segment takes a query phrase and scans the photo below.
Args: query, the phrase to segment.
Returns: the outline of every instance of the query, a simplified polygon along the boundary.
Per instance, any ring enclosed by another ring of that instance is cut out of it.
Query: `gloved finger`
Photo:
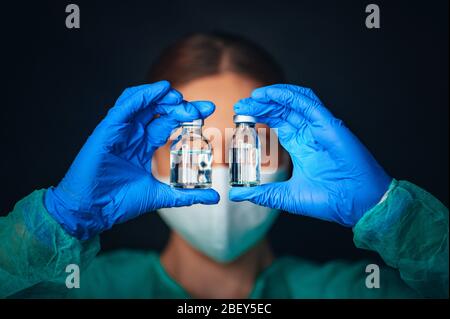
[[[156,104],[161,104],[174,105],[179,104],[183,101],[183,97],[181,93],[178,91],[172,88],[167,92],[167,93],[158,100],[154,102],[158,103]]]
[[[204,118],[210,115],[214,111],[215,107],[213,103],[208,101],[195,101],[193,102],[186,102],[182,103],[183,106],[178,105],[166,106],[171,108],[169,114],[164,114],[150,122],[146,127],[146,132],[147,138],[151,147],[159,147],[165,144],[173,131],[180,126],[180,122],[194,120],[200,118]],[[182,111],[175,111],[177,107],[182,107]],[[185,108],[188,103],[189,109]]]
[[[159,147],[165,144],[173,131],[181,124],[178,120],[174,119],[168,115],[164,115],[155,119],[146,126],[146,136],[150,147]]]
[[[202,204],[209,205],[216,204],[220,201],[220,196],[215,190],[211,189],[175,189],[165,184],[163,184],[166,189],[166,194],[169,198],[166,202],[164,207],[174,207],[189,206],[195,204]]]
[[[258,88],[253,91],[251,97],[258,101],[267,103],[270,102],[275,102],[282,105],[289,106],[302,115],[311,123],[326,123],[334,117],[329,110],[319,102],[307,96],[307,95],[296,92],[289,89],[273,87],[269,86],[269,87]]]
[[[344,123],[342,120],[333,118],[328,125],[321,127],[315,127],[312,131],[315,139],[328,150],[329,154],[336,160],[339,161],[351,158],[351,163],[367,163],[373,161],[373,157],[367,150],[363,143],[356,137]]]
[[[115,105],[123,103],[123,101],[130,97],[133,94],[140,90],[144,89],[148,84],[145,84],[136,86],[126,88],[118,98],[116,101]]]
[[[342,145],[349,133],[342,121],[332,117],[323,125],[312,124],[297,112],[289,107],[271,102],[264,103],[256,101],[252,98],[239,100],[235,105],[235,112],[238,114],[252,115],[257,117],[259,122],[266,124],[272,128],[276,128],[281,144],[290,152],[289,145],[294,135],[293,128],[297,129],[295,136],[299,138],[302,143],[312,145],[311,142],[315,141],[319,143],[321,147],[330,150],[346,150],[349,146]]]
[[[175,105],[179,104],[183,102],[183,97],[181,93],[180,93],[176,90],[172,88],[163,96],[158,100],[154,102],[157,104],[171,105]],[[154,117],[155,111],[154,107],[150,107],[142,111],[136,116],[134,120],[140,122],[144,125],[148,125],[150,121],[152,121]]]
[[[191,101],[190,103],[198,110],[201,115],[201,118],[205,118],[209,116],[215,111],[215,104],[209,101]]]
[[[148,109],[151,104],[161,98],[169,92],[170,88],[170,83],[166,81],[161,81],[151,84],[142,85],[138,88],[132,88],[125,90],[122,95],[127,96],[124,98],[119,97],[120,103],[116,103],[115,106],[110,109],[106,118],[116,123],[127,123],[131,121],[142,111]]]
[[[283,89],[287,89],[291,91],[296,92],[300,94],[303,94],[316,101],[320,103],[322,103],[318,96],[314,93],[312,89],[296,85],[288,84],[275,84],[270,86],[270,87]]]
[[[236,202],[249,201],[257,205],[278,209],[285,210],[285,203],[292,201],[288,198],[284,198],[288,192],[284,192],[283,189],[286,182],[278,182],[274,183],[270,183],[254,187],[234,187],[230,189],[229,195],[229,199]]]
[[[319,146],[316,142],[316,140],[314,132],[320,129],[323,131],[321,127],[317,128],[312,125],[299,114],[288,107],[273,103],[263,103],[255,101],[250,98],[251,102],[240,100],[235,106],[236,113],[257,116],[257,122],[265,124],[274,129],[282,146],[292,155],[293,152],[297,151],[299,143],[304,145],[306,144],[315,149],[320,149],[326,145]],[[284,113],[276,109],[272,111],[274,105],[278,107],[278,109],[287,109],[291,111]],[[324,135],[320,132],[318,133]]]
[[[204,101],[190,102],[184,101],[177,105],[157,104],[155,110],[156,114],[167,115],[176,120],[182,122],[192,121],[196,119],[204,118],[209,115],[214,111],[215,107],[212,102]]]
[[[298,137],[302,143],[306,143],[312,141],[311,133],[307,126],[310,124],[299,114],[290,108],[274,103],[267,104],[258,102],[250,98],[241,100],[234,106],[237,114],[251,115],[256,116],[259,123],[265,124],[274,129],[279,139],[281,144],[288,152],[292,151],[291,147],[294,137]],[[283,110],[289,110],[286,112]]]
[[[290,147],[290,143],[293,139],[298,133],[298,130],[289,123],[288,122],[278,118],[264,117],[258,117],[258,122],[267,125],[275,131],[282,146],[289,152],[291,151]]]
[[[257,117],[266,117],[279,118],[288,122],[293,126],[298,128],[305,123],[305,118],[300,114],[291,108],[290,107],[271,102],[265,103],[259,102],[251,98],[240,99],[234,106],[234,109],[237,115],[249,115]]]

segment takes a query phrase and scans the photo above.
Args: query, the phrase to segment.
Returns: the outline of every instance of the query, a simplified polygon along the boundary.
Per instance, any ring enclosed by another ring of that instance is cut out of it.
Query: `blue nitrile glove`
[[[80,239],[86,239],[112,227],[115,223],[120,223],[159,208],[184,206],[198,203],[207,204],[216,204],[219,200],[219,194],[213,190],[177,190],[155,179],[151,173],[151,162],[153,154],[157,148],[165,144],[171,133],[181,122],[207,117],[216,109],[210,101],[186,102],[180,93],[170,87],[167,80],[155,83],[126,89],[83,146],[66,175],[57,187],[48,189],[45,198],[45,205],[49,212],[63,227],[68,233]]]
[[[239,101],[234,107],[236,114],[258,116],[258,121],[278,130],[278,136],[281,144],[290,154],[293,164],[293,174],[289,181],[262,185],[250,188],[233,188],[229,195],[231,200],[236,201],[247,200],[257,204],[334,222],[350,227],[354,226],[368,210],[378,203],[388,189],[391,179],[363,145],[342,122],[333,116],[310,89],[292,85],[279,84],[254,90],[250,98]]]

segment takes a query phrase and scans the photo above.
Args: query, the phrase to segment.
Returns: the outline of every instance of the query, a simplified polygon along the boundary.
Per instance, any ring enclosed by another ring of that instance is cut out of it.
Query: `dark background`
[[[448,55],[448,1],[279,1],[107,1],[21,1],[16,4],[2,2],[0,6],[1,66],[1,169],[0,212],[4,215],[13,208],[14,203],[36,189],[58,184],[87,137],[124,88],[141,83],[151,62],[165,46],[189,31],[225,30],[247,36],[267,48],[284,67],[290,82],[313,88],[326,105],[358,135],[392,176],[414,182],[433,194],[448,206]],[[320,261],[338,258],[357,259],[364,257],[376,258],[375,254],[354,248],[351,230],[334,224],[283,213],[269,235],[277,255],[292,254]],[[168,230],[156,213],[147,215],[117,227],[101,235],[103,249],[132,248],[161,249],[167,238]],[[81,10],[81,29],[65,29],[65,6],[72,2],[78,4]],[[373,2],[381,7],[381,30],[365,28],[365,6]]]

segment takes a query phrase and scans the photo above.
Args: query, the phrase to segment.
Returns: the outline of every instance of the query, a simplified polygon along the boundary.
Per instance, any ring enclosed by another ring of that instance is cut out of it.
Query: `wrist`
[[[365,216],[371,211],[376,210],[383,205],[389,196],[393,189],[397,186],[398,182],[395,178],[391,178],[390,182],[387,187],[383,194],[378,196],[379,200],[374,204],[369,206],[360,216],[353,226],[356,226],[361,219]]]
[[[93,230],[94,226],[99,224],[92,221],[93,214],[83,213],[80,208],[80,204],[75,201],[71,201],[67,199],[58,187],[51,187],[45,192],[44,199],[44,205],[47,211],[52,218],[61,225],[66,232],[77,239],[84,240],[88,239],[100,232],[99,230]]]
[[[379,203],[366,212],[358,222],[358,223],[354,225],[353,230],[355,237],[359,239],[359,241],[379,241],[386,237],[387,233],[391,232],[393,226],[396,225],[401,217],[404,210],[403,203],[399,205],[403,196],[403,193],[400,186],[400,182],[395,179],[393,179],[385,196]]]
[[[47,189],[44,195],[44,205],[47,211],[52,218],[61,225],[64,230],[71,235],[75,237],[75,231],[71,225],[72,223],[69,222],[70,218],[70,210],[65,207],[64,202],[60,197],[56,188],[55,187],[51,187]]]
[[[394,187],[396,184],[397,186],[397,181],[395,179],[391,179],[390,183],[388,185],[387,189],[381,197],[379,201],[374,205],[373,206],[372,208],[377,206],[383,203],[388,197],[390,193]],[[370,210],[369,208],[368,212]]]

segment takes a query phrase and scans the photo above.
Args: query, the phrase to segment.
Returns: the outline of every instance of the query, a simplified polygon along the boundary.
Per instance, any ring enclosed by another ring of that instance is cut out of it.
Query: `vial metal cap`
[[[196,119],[198,120],[194,120],[189,122],[182,122],[181,125],[184,126],[203,126],[204,122],[203,119]]]
[[[245,115],[234,115],[233,118],[233,122],[236,123],[256,123],[257,121],[256,117]]]

